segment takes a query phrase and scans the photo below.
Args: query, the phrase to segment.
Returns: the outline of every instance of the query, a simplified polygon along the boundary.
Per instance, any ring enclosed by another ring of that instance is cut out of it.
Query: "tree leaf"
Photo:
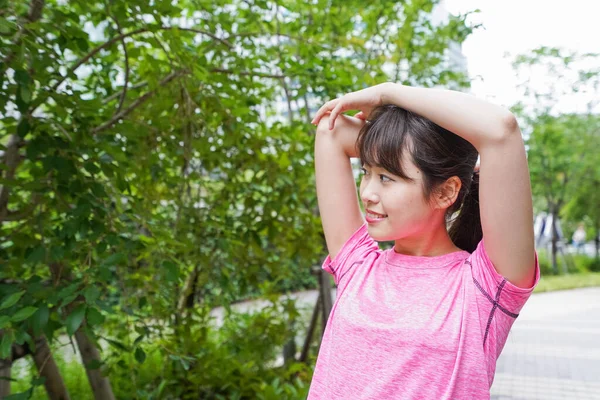
[[[33,392],[33,388],[30,388],[30,389],[24,392],[13,394],[6,397],[4,397],[4,400],[29,400]]]
[[[183,357],[180,360],[181,363],[183,367],[186,371],[189,370],[190,366],[189,361]]]
[[[71,337],[75,332],[79,328],[83,321],[85,316],[86,306],[85,304],[80,304],[67,316],[65,324],[66,326],[67,332]]]
[[[100,291],[97,286],[88,286],[83,292],[84,298],[85,296],[87,304],[92,304],[96,302],[100,295]]]
[[[101,325],[104,321],[105,319],[103,315],[94,307],[89,307],[87,310],[87,322],[91,325],[89,326],[94,326]]]
[[[9,332],[5,331],[2,336],[2,340],[0,343],[0,359],[3,359],[8,357],[11,351],[12,345],[15,339],[14,331],[10,330]]]
[[[12,27],[14,25],[4,18],[1,18],[0,16],[0,34],[6,35],[11,33]]]
[[[45,250],[44,246],[40,245],[40,246],[35,247],[29,254],[26,259],[26,262],[34,264],[40,262],[44,259],[45,254]],[[19,136],[23,136],[25,135],[21,135]]]
[[[38,336],[43,330],[47,324],[49,319],[49,311],[48,306],[44,305],[39,308],[33,316],[32,320],[31,320],[33,332],[35,336]]]
[[[21,291],[12,294],[5,297],[0,305],[0,310],[8,308],[12,306],[18,302],[21,297],[25,294],[25,291]]]
[[[22,345],[23,345],[26,341],[31,343],[32,339],[28,332],[24,330],[17,330],[15,333],[15,343]]]
[[[30,77],[26,70],[18,69],[14,72],[14,80],[19,84],[25,86],[29,85],[30,81]]]
[[[141,309],[147,304],[147,299],[144,295],[144,297],[140,298],[138,304],[138,308]]]
[[[141,364],[145,361],[146,357],[146,355],[144,351],[139,347],[135,349],[135,359]]]
[[[38,377],[36,378],[32,378],[32,380],[31,384],[34,386],[40,386],[44,384],[46,380],[46,377]]]
[[[104,338],[108,343],[121,350],[129,352],[130,350],[127,346],[120,342],[116,340],[105,338]]]
[[[179,276],[179,269],[177,265],[173,262],[169,260],[165,260],[164,262],[163,260],[162,267],[164,268],[166,280],[170,282],[174,282],[178,280]]]
[[[24,86],[20,86],[20,94],[21,98],[25,103],[29,104],[31,100],[31,92],[28,86],[22,85]]]
[[[28,318],[35,313],[38,309],[37,307],[29,306],[26,307],[22,309],[21,309],[14,314],[10,319],[14,322],[19,322],[24,320]]]
[[[107,257],[102,261],[102,265],[110,266],[114,265],[118,265],[124,261],[126,260],[126,258],[125,254],[121,253],[115,253]]]

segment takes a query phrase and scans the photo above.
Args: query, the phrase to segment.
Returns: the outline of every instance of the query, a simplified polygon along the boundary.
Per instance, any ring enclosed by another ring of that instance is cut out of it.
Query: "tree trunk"
[[[551,234],[551,250],[552,268],[554,273],[558,275],[557,256],[557,236],[556,221],[557,215],[556,211],[554,207],[552,207],[551,212],[552,217]]]
[[[47,341],[45,337],[41,336],[36,341],[36,348],[33,357],[39,376],[46,378],[44,385],[49,399],[52,400],[71,400],[59,370],[53,357]]]
[[[284,344],[283,352],[284,364],[288,365],[288,363],[296,360],[296,355],[297,349],[295,341],[295,335],[293,335],[288,342]],[[288,321],[288,326],[291,332],[294,332],[295,325],[295,321],[291,320],[292,321]]]
[[[85,319],[81,326],[75,333],[75,337],[84,367],[93,393],[96,400],[114,400],[115,398],[108,378],[103,376],[100,369],[91,369],[87,366],[94,360],[101,361],[100,353],[95,344],[88,337],[84,331],[85,323]],[[71,279],[71,272],[62,263],[50,263],[49,267],[54,284],[58,284],[61,279],[67,281]],[[76,305],[78,301],[74,301],[67,306],[67,311],[70,312]]]
[[[180,295],[177,306],[177,312],[180,317],[184,313],[186,309],[193,308],[194,304],[195,287],[198,279],[199,267],[195,266],[192,272],[187,277]]]
[[[6,397],[10,395],[11,389],[11,381],[9,380],[11,377],[12,357],[8,356],[10,357],[5,359],[0,359],[0,399],[4,399]],[[1,379],[6,378],[8,379]]]
[[[306,122],[310,124],[311,120],[312,120],[311,115],[307,93],[305,92],[303,95],[303,99],[305,107],[305,110]]]
[[[319,279],[319,283],[321,295],[322,305],[322,335],[324,335],[326,326],[332,307],[331,283],[330,281],[329,274],[323,270],[320,270]]]
[[[88,337],[84,331],[82,325],[75,333],[75,337],[82,361],[85,367],[86,372],[95,400],[115,400],[115,398],[108,378],[103,376],[100,369],[91,369],[87,366],[94,360],[101,362],[101,356],[96,346]]]
[[[594,237],[595,245],[595,250],[596,254],[595,255],[596,259],[600,259],[600,223],[599,225],[597,220],[597,223],[595,233],[595,239]]]
[[[22,346],[15,343],[13,343],[11,350],[11,354],[5,359],[0,359],[0,399],[4,399],[6,397],[10,395],[11,389],[10,381],[11,375],[12,364],[17,360],[24,357],[29,354],[29,350],[27,345]],[[0,339],[2,338],[3,330],[0,330]]]
[[[316,326],[319,314],[319,311],[321,307],[321,293],[320,291],[317,300],[314,307],[310,323],[306,333],[306,337],[304,342],[302,351],[300,356],[299,361],[305,363],[308,361],[308,354],[310,349],[310,345],[315,329],[316,331]]]

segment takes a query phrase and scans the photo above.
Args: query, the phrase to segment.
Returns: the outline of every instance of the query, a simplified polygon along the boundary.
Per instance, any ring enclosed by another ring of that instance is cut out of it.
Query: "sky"
[[[469,74],[472,79],[472,93],[505,106],[510,106],[520,99],[516,89],[517,80],[508,59],[504,57],[504,53],[518,54],[525,53],[540,46],[560,47],[580,52],[600,52],[600,24],[597,19],[600,14],[600,0],[571,0],[564,2],[541,0],[444,0],[445,8],[452,14],[464,13],[470,10],[480,9],[480,13],[472,15],[467,21],[474,23],[482,23],[483,27],[474,31],[463,44],[462,51],[467,58]],[[562,111],[583,111],[590,96],[578,95],[561,101],[557,107]]]

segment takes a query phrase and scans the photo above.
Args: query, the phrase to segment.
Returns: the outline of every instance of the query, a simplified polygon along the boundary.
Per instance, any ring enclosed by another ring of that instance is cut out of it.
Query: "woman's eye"
[[[387,177],[388,176],[383,175],[380,174],[381,181],[384,182],[390,182],[393,180]]]
[[[368,174],[367,170],[365,168],[361,167],[360,170],[361,174],[366,175]]]

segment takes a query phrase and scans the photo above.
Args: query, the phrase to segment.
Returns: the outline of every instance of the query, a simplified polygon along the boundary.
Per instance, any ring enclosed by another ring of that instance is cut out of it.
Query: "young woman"
[[[308,399],[489,399],[496,364],[511,327],[541,277],[534,245],[532,198],[525,149],[518,123],[509,111],[460,92],[410,87],[386,82],[325,103],[312,122],[317,125],[315,160],[318,202],[329,253],[322,267],[334,277],[338,293],[323,336]],[[362,214],[349,158],[360,157],[363,174],[360,186],[360,197],[366,216]],[[384,251],[376,245],[381,241],[394,241],[394,247]],[[361,110],[354,118],[342,114],[346,110]],[[475,171],[479,155],[481,167]]]

